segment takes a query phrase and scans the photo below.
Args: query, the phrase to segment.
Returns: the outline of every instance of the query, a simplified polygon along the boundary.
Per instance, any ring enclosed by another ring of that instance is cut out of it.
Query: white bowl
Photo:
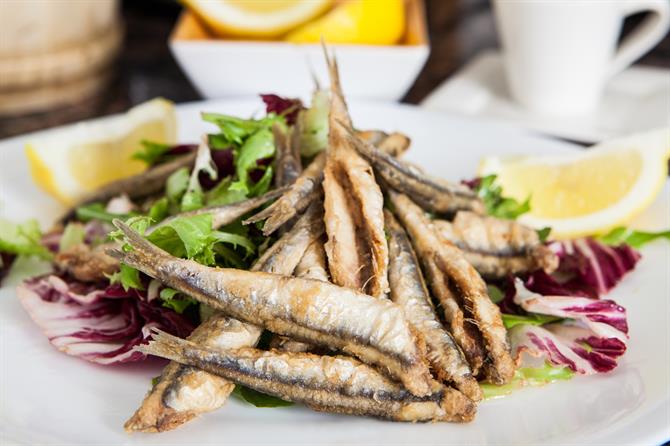
[[[309,97],[314,88],[312,72],[321,83],[327,85],[327,71],[321,46],[316,44],[296,44],[278,41],[242,41],[213,38],[191,13],[185,12],[180,18],[170,38],[169,45],[176,59],[200,93],[207,98],[217,98],[272,93],[296,97]],[[348,97],[382,100],[399,100],[407,92],[426,61],[429,51],[422,5],[420,0],[410,0],[407,9],[407,32],[399,45],[385,46],[359,45],[331,45],[337,58],[345,91]]]

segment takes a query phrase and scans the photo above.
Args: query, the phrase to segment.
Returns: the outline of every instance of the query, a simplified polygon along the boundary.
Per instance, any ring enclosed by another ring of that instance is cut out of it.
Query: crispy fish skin
[[[300,157],[299,146],[300,125],[297,121],[294,127],[286,130],[280,125],[275,123],[272,129],[276,148],[275,165],[276,170],[274,180],[277,188],[292,184],[299,176],[302,171],[302,166]]]
[[[321,193],[320,187],[323,180],[323,169],[325,165],[326,155],[322,152],[317,156],[299,176],[286,192],[275,202],[262,211],[244,221],[244,225],[257,222],[266,219],[263,229],[263,233],[267,236],[271,234],[281,226],[307,208],[311,202],[319,197]]]
[[[558,258],[555,253],[541,243],[535,230],[512,220],[504,220],[489,216],[483,216],[469,212],[462,211],[457,213],[453,221],[435,220],[433,222],[439,236],[453,244],[463,251],[466,258],[482,276],[488,279],[502,279],[510,275],[516,275],[531,272],[538,269],[542,269],[548,273],[553,272],[558,266]]]
[[[203,347],[156,330],[157,334],[149,345],[138,346],[138,350],[200,368],[256,390],[290,401],[302,403],[317,410],[339,413],[371,416],[400,421],[446,421],[461,422],[473,420],[476,410],[475,404],[461,393],[432,381],[428,392],[422,397],[415,396],[374,369],[353,358],[341,356],[320,356],[307,353],[295,353],[276,351],[264,351],[252,348],[243,348],[235,350],[222,350]]]
[[[390,299],[401,305],[410,322],[424,338],[427,348],[427,357],[433,372],[440,381],[454,384],[456,388],[474,401],[479,401],[482,397],[482,392],[463,354],[455,341],[438,320],[421,272],[419,264],[408,237],[404,230],[389,211],[385,211],[386,229],[389,239],[390,258],[389,273],[389,279],[391,287]]]
[[[373,143],[369,140],[366,140],[383,152],[393,157],[398,158],[408,150],[411,143],[410,137],[398,132],[393,132],[377,144]],[[365,140],[367,139],[363,138],[361,139]]]
[[[375,170],[389,186],[409,196],[427,209],[439,214],[452,215],[461,210],[467,210],[481,214],[485,212],[484,206],[477,194],[468,188],[459,184],[454,184],[441,180],[432,178],[410,165],[387,154],[362,140],[349,131],[347,138],[356,150],[374,166]]]
[[[323,244],[320,240],[316,240],[309,245],[295,269],[294,274],[297,277],[318,280],[325,282],[329,281]],[[274,335],[270,341],[270,347],[291,352],[298,352],[313,351],[315,346],[283,336]]]
[[[166,366],[158,382],[150,391],[137,411],[125,424],[126,431],[159,432],[173,429],[203,413],[217,409],[223,405],[234,388],[233,384],[223,378],[189,366],[173,363]],[[308,246],[322,235],[324,230],[320,215],[321,209],[318,202],[308,209],[307,213],[297,221],[295,226],[266,251],[257,261],[252,269],[257,271],[261,270],[278,274],[291,274]],[[188,339],[208,347],[217,348],[232,348],[256,346],[262,332],[262,328],[217,313],[194,330]]]
[[[321,151],[291,185],[290,189],[286,191],[275,203],[244,221],[244,225],[254,223],[266,219],[262,232],[267,236],[273,233],[287,222],[306,209],[309,204],[320,196],[326,160],[326,153]],[[373,141],[380,140],[380,149],[392,154],[402,154],[409,146],[409,140],[405,135],[395,133],[382,140],[383,132],[377,131],[360,132],[362,138],[368,138]]]
[[[126,432],[161,432],[174,429],[203,413],[222,407],[236,385],[223,377],[203,371],[198,368],[172,361],[164,369],[157,383],[149,392],[137,410],[124,426]],[[258,342],[262,329],[224,316],[214,316],[203,323],[189,336],[189,340],[203,346],[221,349],[229,349],[253,346]]]
[[[404,195],[388,190],[388,195],[395,208],[394,211],[410,236],[418,257],[422,262],[430,286],[441,307],[447,328],[463,352],[470,366],[472,372],[476,377],[484,363],[485,357],[481,336],[473,322],[465,313],[456,296],[452,291],[450,281],[436,263],[436,259],[439,255],[438,249],[441,243],[433,233],[428,222],[424,218],[423,211],[419,209]]]
[[[479,333],[491,365],[486,372],[487,378],[496,384],[504,384],[511,380],[515,371],[515,365],[510,353],[510,348],[506,330],[502,322],[499,308],[489,298],[485,282],[456,246],[439,238],[434,228],[422,210],[407,197],[390,190],[389,195],[399,217],[418,246],[422,246],[427,243],[434,246],[433,251],[425,253],[431,261],[431,268],[442,273],[452,286],[452,294],[457,297],[459,305],[466,315],[471,318]],[[445,318],[449,319],[448,311],[445,307]],[[455,338],[460,342],[455,332],[451,332]],[[461,346],[469,360],[468,352]],[[476,369],[471,365],[474,374]],[[434,290],[437,296],[439,290]],[[422,256],[421,249],[417,248]]]
[[[170,217],[148,228],[146,232],[147,235],[159,228],[178,218],[207,214],[212,214],[212,228],[217,229],[236,220],[245,214],[282,195],[288,188],[272,189],[261,196],[251,198],[241,201],[224,205],[206,207],[187,212],[183,212]]]
[[[55,256],[54,261],[57,268],[68,273],[76,279],[83,282],[94,282],[107,279],[107,275],[112,274],[120,269],[118,260],[106,254],[105,250],[115,246],[113,243],[106,243],[94,247],[84,244],[75,245],[64,251],[60,252]]]
[[[378,366],[403,383],[408,390],[419,396],[429,394],[431,376],[424,358],[425,345],[419,340],[399,307],[388,300],[375,298],[350,289],[319,281],[225,268],[210,268],[192,261],[175,258],[153,245],[118,219],[114,224],[124,232],[127,242],[135,249],[127,252],[117,250],[110,253],[125,263],[184,293],[209,306],[240,320],[264,327],[274,333],[291,337],[306,342],[335,348]]]
[[[74,216],[74,212],[77,207],[87,204],[97,202],[106,202],[115,197],[125,194],[131,199],[141,198],[149,196],[162,190],[168,177],[177,170],[183,167],[191,168],[194,164],[196,157],[196,152],[180,156],[169,162],[163,163],[149,169],[142,173],[115,181],[103,186],[94,192],[87,196],[65,215],[59,220],[65,222],[69,220]]]
[[[388,291],[388,248],[383,229],[384,225],[383,209],[384,199],[371,167],[353,148],[347,138],[347,129],[354,135],[351,122],[341,88],[336,60],[327,57],[331,82],[331,100],[329,116],[329,130],[327,156],[323,184],[326,232],[329,238],[325,246],[329,270],[334,283],[343,286],[357,289],[376,297],[383,297]]]

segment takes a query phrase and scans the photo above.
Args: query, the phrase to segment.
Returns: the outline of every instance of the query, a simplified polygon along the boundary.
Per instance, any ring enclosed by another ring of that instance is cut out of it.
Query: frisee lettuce
[[[237,180],[230,186],[230,190],[243,192],[248,195],[252,187],[249,175],[250,171],[255,169],[262,168],[257,161],[273,156],[275,152],[275,147],[273,133],[269,128],[262,128],[249,137],[240,148],[236,160],[235,164]],[[271,167],[265,167],[266,171]]]
[[[633,248],[637,249],[650,242],[660,238],[664,238],[670,241],[670,230],[661,231],[655,232],[639,231],[624,227],[616,227],[607,233],[597,237],[597,240],[607,245],[616,246],[626,244]]]
[[[52,256],[51,252],[41,244],[42,233],[36,220],[29,220],[21,224],[17,224],[4,219],[0,219],[0,252],[17,255],[37,256],[44,259],[50,259]]]
[[[197,305],[198,301],[171,288],[165,288],[160,291],[159,296],[162,302],[162,306],[173,310],[179,314],[183,314],[186,309],[192,305]]]
[[[262,129],[269,129],[274,122],[284,122],[284,118],[273,113],[268,114],[267,116],[259,120],[251,119],[244,119],[223,114],[215,113],[208,113],[204,112],[201,116],[204,121],[212,123],[219,127],[220,135],[214,136],[215,144],[219,147],[226,147],[230,146],[241,147],[245,140],[258,131]]]

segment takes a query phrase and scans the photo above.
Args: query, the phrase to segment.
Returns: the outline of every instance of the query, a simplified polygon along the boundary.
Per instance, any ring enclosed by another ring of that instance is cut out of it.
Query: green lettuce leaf
[[[143,148],[133,154],[131,158],[137,160],[145,162],[148,166],[152,166],[158,162],[162,158],[164,154],[170,150],[171,146],[166,144],[159,143],[146,140],[142,140],[141,144]]]
[[[170,213],[170,204],[167,196],[161,198],[154,202],[149,210],[148,215],[152,221],[157,223],[161,221],[167,217]]]
[[[549,227],[544,227],[544,228],[537,230],[536,231],[538,235],[540,242],[543,243],[547,240],[553,228]]]
[[[59,242],[59,252],[64,251],[72,247],[83,243],[85,238],[85,230],[84,225],[80,223],[72,222],[67,225],[64,230]]]
[[[241,385],[236,385],[233,394],[237,397],[257,407],[264,408],[268,408],[292,406],[294,403],[269,395],[265,394]]]
[[[560,380],[570,380],[575,375],[569,368],[562,366],[554,366],[549,363],[545,363],[543,367],[525,367],[517,369],[511,382],[504,385],[497,385],[485,383],[480,385],[484,395],[484,399],[488,399],[499,398],[510,394],[514,391],[526,386],[542,386]]]
[[[508,219],[515,219],[530,210],[530,196],[522,204],[512,198],[502,196],[502,187],[495,182],[496,174],[480,178],[480,182],[476,189],[478,195],[482,200],[486,208],[488,214],[499,218]]]
[[[142,290],[144,287],[142,283],[140,278],[139,271],[127,265],[122,263],[120,267],[119,271],[107,276],[111,284],[119,283],[123,288],[126,291],[131,288]]]
[[[21,224],[16,224],[4,219],[0,219],[0,252],[18,255],[34,255],[49,260],[52,256],[51,252],[41,244],[42,233],[36,220],[29,220]]]
[[[329,95],[327,90],[316,90],[312,97],[311,107],[300,112],[298,119],[300,120],[300,127],[302,130],[300,137],[300,147],[301,155],[305,157],[312,157],[326,148],[328,141],[328,125],[329,103]]]
[[[503,323],[506,329],[510,329],[515,326],[518,325],[526,324],[538,326],[563,320],[564,318],[553,316],[540,314],[530,313],[527,315],[517,315],[501,313]]]
[[[654,232],[639,231],[624,227],[616,227],[606,234],[597,237],[598,240],[608,245],[617,246],[622,244],[626,244],[636,249],[638,249],[647,243],[660,238],[664,238],[670,241],[670,230]]]
[[[171,220],[166,224],[161,226],[150,234],[147,239],[162,249],[177,257],[192,258],[201,253],[207,244],[211,242],[209,238],[212,232],[212,218],[210,214],[187,216]]]
[[[240,148],[235,164],[237,179],[230,187],[231,190],[243,192],[248,195],[252,186],[250,183],[249,172],[260,167],[257,163],[259,160],[273,156],[275,152],[274,140],[272,131],[268,128],[262,128],[248,138]]]
[[[488,283],[487,288],[488,294],[492,302],[496,303],[496,304],[503,300],[504,298],[504,294],[502,290],[498,287],[494,285]]]
[[[188,187],[190,177],[188,168],[184,167],[177,170],[169,176],[166,182],[166,196],[170,203],[177,203],[181,202],[181,199]]]
[[[124,214],[118,214],[107,212],[104,204],[100,203],[92,203],[78,207],[75,212],[77,219],[82,222],[87,222],[93,220],[98,220],[104,222],[110,223],[115,219],[120,219],[124,220],[132,216],[136,215],[136,213]]]
[[[200,184],[199,175],[201,172],[207,174],[211,180],[216,180],[218,176],[216,166],[211,156],[211,150],[207,144],[201,144],[198,148],[197,155],[194,167],[191,173],[186,191],[183,196],[181,202],[181,210],[186,212],[198,209],[204,206],[204,193]]]
[[[231,146],[240,147],[246,139],[261,129],[269,129],[273,123],[278,121],[283,122],[284,118],[271,113],[259,120],[251,119],[244,119],[223,114],[215,113],[202,113],[201,117],[204,121],[212,123],[218,126],[220,130],[220,134],[214,137],[214,142],[217,147],[223,148]]]
[[[162,301],[162,306],[173,310],[179,314],[182,314],[189,306],[198,304],[198,301],[190,297],[183,294],[178,291],[171,288],[163,288],[160,293],[159,296]]]
[[[232,181],[232,177],[227,177],[222,180],[211,190],[205,193],[205,201],[208,206],[221,206],[241,201],[246,199],[246,195],[243,191],[231,190]]]

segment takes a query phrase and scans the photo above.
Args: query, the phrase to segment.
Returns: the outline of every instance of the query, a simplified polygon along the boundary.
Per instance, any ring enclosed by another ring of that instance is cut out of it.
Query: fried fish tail
[[[264,351],[252,348],[243,348],[235,350],[221,350],[202,347],[192,342],[180,339],[155,329],[153,339],[148,345],[137,346],[137,350],[202,369],[258,391],[290,401],[306,404],[314,409],[338,413],[373,416],[400,421],[469,421],[475,416],[476,405],[460,392],[445,387],[433,381],[427,394],[418,398],[374,369],[352,358],[340,356],[320,356],[307,353],[292,353],[276,351]]]
[[[217,409],[223,405],[234,388],[233,384],[221,377],[187,365],[183,365],[173,362],[167,366],[136,412],[125,424],[126,431],[159,432],[173,429],[187,422],[200,414]],[[253,270],[260,270],[282,274],[291,274],[299,260],[309,245],[323,234],[323,224],[320,218],[321,210],[320,203],[315,203],[296,223],[293,228],[272,245],[254,265]],[[230,348],[251,347],[257,344],[262,332],[260,327],[229,318],[220,313],[216,314],[196,328],[189,337],[190,340],[212,348]]]

